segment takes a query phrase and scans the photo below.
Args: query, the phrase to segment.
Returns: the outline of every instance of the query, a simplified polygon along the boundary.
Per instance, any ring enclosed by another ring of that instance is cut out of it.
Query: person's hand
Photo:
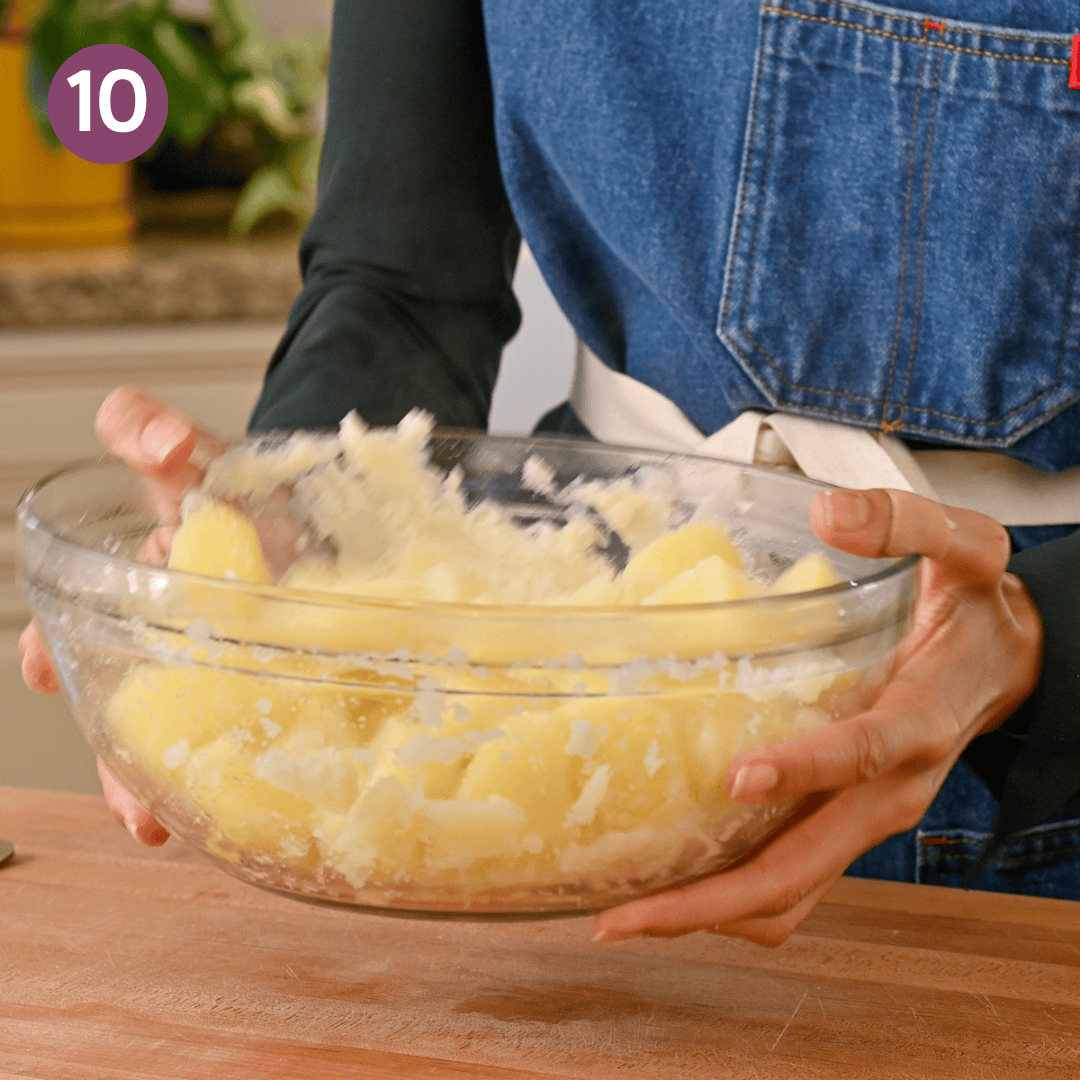
[[[730,796],[750,805],[808,796],[794,819],[766,844],[737,865],[710,878],[601,913],[593,919],[594,941],[615,941],[637,936],[675,936],[702,929],[770,945],[781,945],[831,885],[857,857],[891,835],[916,826],[964,748],[976,736],[997,727],[1033,690],[1039,671],[1043,630],[1036,609],[1020,581],[1006,572],[1010,543],[1003,527],[979,513],[943,506],[904,491],[867,490],[819,493],[812,505],[810,522],[821,539],[835,548],[863,556],[924,555],[912,628],[900,646],[893,671],[876,703],[869,710],[797,740],[746,752],[732,763],[725,782]]]
[[[223,444],[198,428],[186,416],[132,386],[122,386],[112,392],[99,407],[95,424],[97,435],[106,449],[142,475],[153,505],[162,521],[174,521],[178,516],[181,496],[185,490],[201,481],[204,471],[193,459],[197,447],[200,456],[211,456],[223,449]],[[163,844],[170,834],[134,799],[99,761],[98,770],[107,803],[114,815],[139,842],[152,846]],[[60,688],[44,642],[36,624],[30,623],[19,638],[19,654],[23,678],[28,687],[43,694],[55,694]],[[154,532],[140,556],[148,563],[165,564],[172,530],[166,527]]]

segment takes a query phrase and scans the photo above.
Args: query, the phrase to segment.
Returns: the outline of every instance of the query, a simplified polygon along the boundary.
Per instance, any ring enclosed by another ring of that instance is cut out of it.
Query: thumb
[[[810,509],[810,523],[819,537],[832,547],[854,554],[872,558],[891,558],[919,555],[934,561],[945,571],[970,581],[996,582],[1005,570],[1010,552],[1009,534],[1000,524],[983,514],[942,504],[910,492],[891,489],[828,489],[815,496]]]

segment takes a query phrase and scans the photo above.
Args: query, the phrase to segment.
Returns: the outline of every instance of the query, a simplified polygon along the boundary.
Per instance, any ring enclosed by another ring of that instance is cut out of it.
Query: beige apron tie
[[[977,510],[1008,526],[1070,524],[1080,523],[1080,467],[1057,473],[1042,473],[1003,454],[980,451],[911,451],[895,436],[798,415],[747,411],[723,428],[706,438],[671,400],[645,384],[605,365],[579,340],[570,403],[592,435],[603,442],[674,452],[711,456],[744,463],[787,468],[826,483],[849,488],[888,487],[911,491],[947,504]]]

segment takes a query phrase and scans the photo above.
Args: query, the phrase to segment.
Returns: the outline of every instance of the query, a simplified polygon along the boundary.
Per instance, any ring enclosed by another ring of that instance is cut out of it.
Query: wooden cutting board
[[[0,836],[17,844],[15,860],[0,870],[0,1077],[39,1080],[316,1080],[407,1078],[490,1080],[593,1078],[808,1080],[958,1078],[1039,1080],[1080,1076],[1080,904],[844,879],[785,946],[772,950],[700,933],[684,939],[592,946],[587,919],[505,924],[398,919],[302,904],[239,883],[175,841],[156,851],[139,849],[93,797],[0,787]]]

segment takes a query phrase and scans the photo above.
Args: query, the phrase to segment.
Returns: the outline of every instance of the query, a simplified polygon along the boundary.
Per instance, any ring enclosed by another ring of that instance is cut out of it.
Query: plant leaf
[[[303,220],[310,212],[310,198],[293,186],[285,169],[274,164],[259,169],[249,180],[243,189],[230,223],[230,231],[236,236],[247,236],[257,222],[274,211],[284,210],[292,214],[299,220]]]
[[[228,93],[222,80],[204,56],[172,21],[160,20],[149,32],[155,48],[147,54],[156,64],[164,79],[169,96],[169,111],[166,130],[185,145],[193,146],[204,138],[228,104]]]
[[[231,94],[233,103],[240,111],[256,117],[275,135],[286,140],[304,135],[304,129],[289,108],[286,95],[280,83],[275,79],[264,76],[259,78],[249,79],[234,85]]]
[[[263,38],[269,37],[265,24],[252,5],[244,0],[211,0],[214,26],[222,37],[222,44],[229,48],[244,39]]]

